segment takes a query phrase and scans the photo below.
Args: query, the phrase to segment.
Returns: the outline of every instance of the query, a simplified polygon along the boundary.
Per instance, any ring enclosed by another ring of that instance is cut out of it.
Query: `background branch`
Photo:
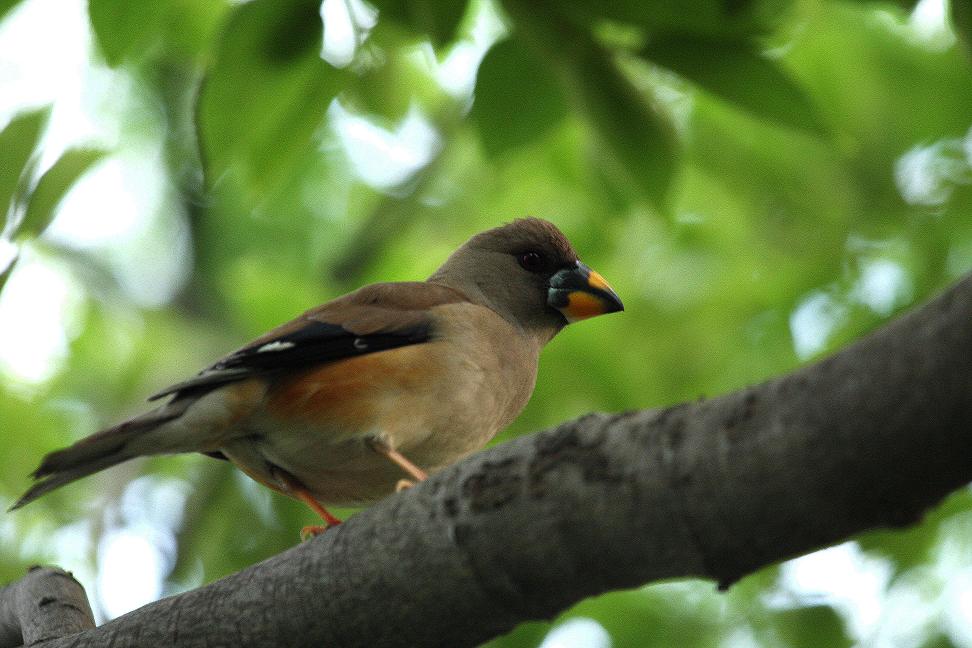
[[[95,627],[93,616],[84,589],[70,573],[57,568],[36,566],[30,568],[26,576],[0,590],[0,648],[11,648],[17,646],[31,646],[44,641],[68,636]]]
[[[835,355],[777,379],[721,397],[658,410],[591,415],[478,454],[402,494],[388,498],[314,540],[206,587],[148,605],[70,641],[72,646],[196,645],[473,646],[528,619],[547,618],[583,597],[665,578],[695,576],[715,579],[723,587],[756,568],[838,541],[869,528],[909,524],[949,492],[972,479],[972,281],[970,275],[936,299]]]

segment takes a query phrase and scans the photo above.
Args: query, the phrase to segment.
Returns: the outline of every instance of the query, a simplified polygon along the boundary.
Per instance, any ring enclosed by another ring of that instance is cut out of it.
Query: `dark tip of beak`
[[[560,270],[551,277],[548,293],[548,304],[561,312],[569,323],[599,315],[622,311],[624,307],[618,295],[601,275],[584,264],[578,261],[576,266]]]

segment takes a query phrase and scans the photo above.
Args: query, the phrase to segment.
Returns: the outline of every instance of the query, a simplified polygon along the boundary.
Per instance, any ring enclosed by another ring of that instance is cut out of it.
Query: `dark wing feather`
[[[436,305],[461,301],[465,297],[452,290],[432,283],[409,283],[372,285],[321,306],[277,328],[217,362],[190,379],[171,386],[151,396],[150,401],[174,394],[179,397],[191,395],[197,396],[223,385],[256,376],[270,374],[280,371],[294,371],[343,359],[426,342],[434,337],[434,323],[429,309]]]

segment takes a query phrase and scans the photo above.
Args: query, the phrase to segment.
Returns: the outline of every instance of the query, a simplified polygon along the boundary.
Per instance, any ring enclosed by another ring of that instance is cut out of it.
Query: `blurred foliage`
[[[339,89],[340,72],[322,60],[320,54],[323,27],[318,17],[319,3],[306,0],[256,0],[242,6],[231,15],[218,40],[214,60],[207,70],[201,86],[197,108],[197,124],[205,170],[210,186],[223,181],[227,173],[238,170],[237,189],[258,200],[288,175],[312,147],[311,138],[320,125],[328,105]]]
[[[42,234],[55,216],[55,209],[76,180],[105,155],[105,151],[94,148],[79,148],[66,151],[50,168],[41,175],[26,201],[27,205],[22,219],[19,224],[16,235],[18,238],[35,237]]]
[[[105,155],[105,151],[95,148],[79,148],[66,150],[44,173],[37,173],[39,139],[50,114],[50,106],[24,112],[13,117],[0,132],[0,186],[0,237],[7,242],[19,242],[40,236],[55,216],[55,210],[74,182]],[[13,270],[17,259],[17,251],[14,246],[5,258],[0,259],[0,289],[5,284]]]
[[[72,142],[60,156],[44,136],[50,108],[26,105],[0,131],[0,205],[7,211],[3,241],[67,277],[73,306],[60,314],[65,347],[39,380],[21,377],[6,360],[4,345],[42,344],[40,340],[0,340],[0,416],[9,442],[0,444],[0,501],[12,502],[43,454],[139,410],[144,396],[182,378],[278,322],[363,283],[426,277],[466,237],[519,215],[555,220],[624,298],[625,314],[569,327],[544,353],[535,396],[521,417],[497,442],[591,411],[642,408],[713,395],[787,371],[838,348],[934,293],[972,267],[972,15],[967,0],[88,0],[94,52],[89,68],[130,88],[125,94],[91,84],[120,133],[110,156],[89,141]],[[768,568],[719,593],[712,584],[686,581],[609,594],[582,602],[551,623],[529,623],[488,644],[499,647],[539,646],[552,626],[586,616],[606,628],[615,646],[972,646],[972,573],[956,556],[972,548],[972,493],[963,490],[909,529],[867,533],[857,540],[868,563],[888,571],[872,602],[878,611],[795,589],[786,567]],[[291,547],[310,518],[300,505],[268,492],[225,465],[199,456],[131,463],[53,494],[0,521],[0,578],[13,579],[31,562],[54,561],[77,571],[102,610],[106,596],[100,577],[111,557],[104,550],[111,532],[127,528],[150,538],[163,559],[163,594],[205,583]],[[84,214],[56,208],[73,184],[79,194],[108,164],[154,160],[147,187],[121,185]],[[94,245],[57,232],[60,222],[130,217],[123,195],[154,196],[142,238],[109,236]],[[145,289],[172,275],[173,289],[147,301]],[[18,3],[0,1],[0,17],[16,20]],[[12,299],[19,271],[0,297]]]

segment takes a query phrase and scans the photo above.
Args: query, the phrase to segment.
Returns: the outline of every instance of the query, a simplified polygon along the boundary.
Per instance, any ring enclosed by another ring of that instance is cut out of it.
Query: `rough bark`
[[[681,575],[711,578],[724,587],[757,568],[837,542],[866,529],[911,524],[949,492],[972,480],[972,277],[967,277],[929,304],[902,317],[837,354],[782,377],[720,397],[657,410],[590,415],[482,452],[404,493],[390,497],[316,539],[203,588],[151,604],[96,629],[50,646],[472,646],[529,619],[548,618],[583,597]]]
[[[48,640],[64,637],[95,627],[93,616],[83,588],[68,572],[55,568],[31,567],[25,577],[5,587],[0,590],[0,648],[9,648],[17,646],[32,646]]]

